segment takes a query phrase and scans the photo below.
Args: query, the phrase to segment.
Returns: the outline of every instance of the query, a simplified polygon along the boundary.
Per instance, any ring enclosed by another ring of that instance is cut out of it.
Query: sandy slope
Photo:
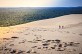
[[[43,20],[33,22],[20,25],[13,26],[7,27],[0,27],[0,54],[5,54],[3,53],[8,54],[78,54],[82,53],[82,14],[70,14],[72,15],[68,15],[55,18]],[[65,26],[64,27],[63,29],[59,29],[59,25],[61,26]],[[57,44],[57,40],[61,40],[58,42]],[[43,45],[45,44],[46,46]]]

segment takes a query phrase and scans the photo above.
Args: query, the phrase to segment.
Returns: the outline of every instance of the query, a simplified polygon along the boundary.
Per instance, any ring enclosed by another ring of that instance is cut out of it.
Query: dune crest
[[[55,54],[53,53],[58,54],[82,54],[82,14],[70,14],[72,15],[68,15],[55,18],[50,19],[42,20],[37,21],[24,24],[14,26],[6,27],[0,27],[0,54],[29,54],[27,53],[32,54]],[[60,29],[59,27],[60,24]],[[63,29],[62,27],[63,25]]]

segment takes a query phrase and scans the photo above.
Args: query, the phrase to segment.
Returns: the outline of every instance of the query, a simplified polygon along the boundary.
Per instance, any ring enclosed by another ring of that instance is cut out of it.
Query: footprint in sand
[[[35,50],[31,49],[26,52],[28,53],[37,53]]]
[[[13,36],[13,37],[10,38],[15,39],[19,38],[20,37]]]
[[[25,39],[20,42],[19,43],[19,44],[24,43],[27,41]]]
[[[70,33],[68,30],[66,33]]]
[[[72,33],[75,34],[77,33]]]
[[[14,46],[14,44],[10,44],[9,46]]]
[[[81,54],[82,54],[82,53],[78,53]]]
[[[68,31],[63,31],[66,33],[71,33]]]
[[[78,34],[81,36],[82,36],[82,34]]]

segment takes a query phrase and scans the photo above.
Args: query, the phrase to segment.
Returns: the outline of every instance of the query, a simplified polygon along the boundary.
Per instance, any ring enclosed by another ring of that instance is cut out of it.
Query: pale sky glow
[[[0,7],[59,7],[63,6],[61,7],[65,6],[67,7],[70,6],[68,7],[75,6],[82,6],[82,0],[0,0]]]
[[[8,6],[9,6],[13,7],[11,6],[16,7],[34,7],[47,6],[52,5],[53,1],[54,0],[50,1],[52,0],[7,0],[3,1],[5,0],[0,0],[0,6],[5,6],[3,7]]]

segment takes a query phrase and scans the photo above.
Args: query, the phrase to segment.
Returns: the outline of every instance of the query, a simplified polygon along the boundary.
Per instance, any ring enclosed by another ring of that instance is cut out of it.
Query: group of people
[[[60,26],[59,24],[59,29],[63,29],[64,27],[65,26]]]

